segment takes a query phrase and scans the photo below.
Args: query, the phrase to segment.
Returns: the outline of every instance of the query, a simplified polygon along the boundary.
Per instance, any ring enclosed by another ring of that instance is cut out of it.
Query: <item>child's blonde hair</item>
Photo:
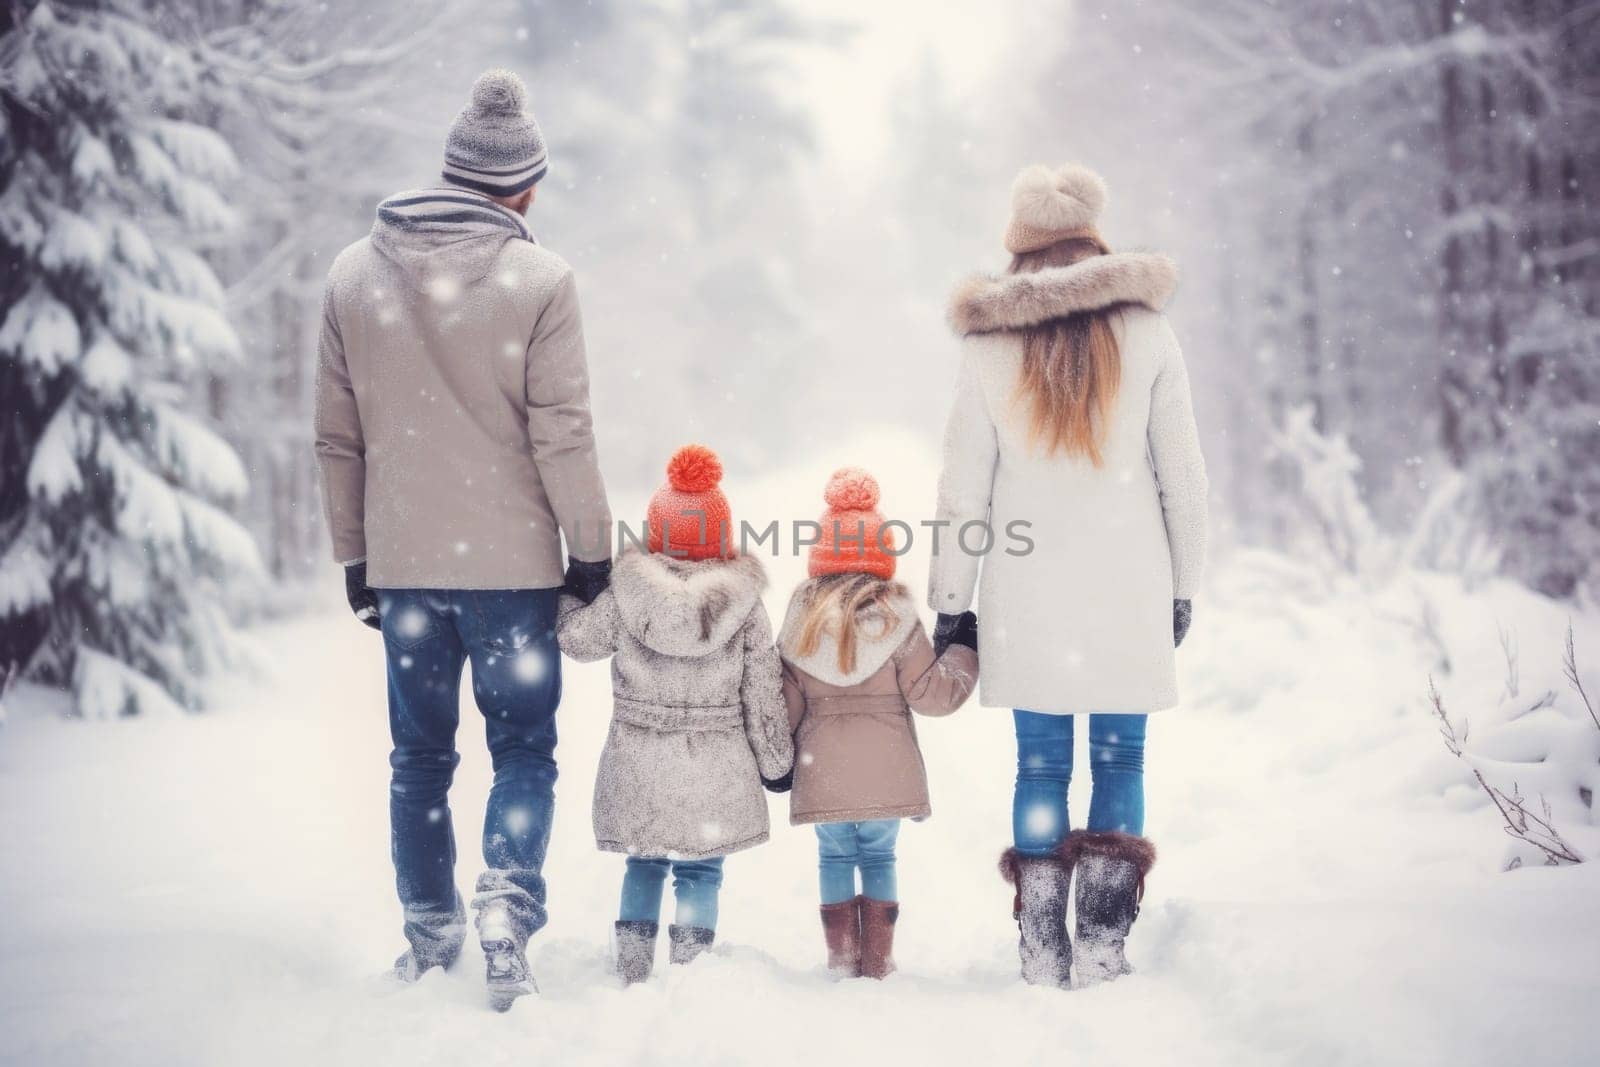
[[[803,615],[797,651],[800,656],[809,656],[817,650],[826,635],[836,639],[839,669],[848,675],[855,667],[861,615],[871,612],[877,616],[882,628],[875,636],[880,638],[891,632],[899,623],[899,616],[891,604],[895,597],[909,594],[904,585],[864,573],[826,575],[816,581]],[[838,619],[838,633],[834,633],[834,620]]]

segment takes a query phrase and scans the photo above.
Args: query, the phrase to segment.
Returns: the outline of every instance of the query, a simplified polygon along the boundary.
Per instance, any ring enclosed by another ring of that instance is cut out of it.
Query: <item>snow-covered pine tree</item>
[[[0,628],[19,634],[37,619],[43,642],[17,642],[29,677],[73,688],[79,714],[96,717],[199,706],[204,678],[231,662],[232,630],[219,605],[221,586],[256,572],[260,564],[252,539],[218,506],[243,494],[246,475],[233,450],[205,423],[181,410],[187,382],[239,354],[239,340],[220,311],[221,286],[194,246],[225,231],[234,219],[218,188],[234,176],[235,157],[220,136],[194,120],[205,77],[190,52],[153,30],[166,5],[115,0],[45,0],[7,27],[0,48],[4,149],[0,156],[0,249],[7,267],[0,289],[0,391],[6,411],[0,489]]]
[[[207,256],[226,287],[226,313],[240,334],[245,358],[199,385],[210,417],[224,427],[250,472],[252,492],[234,513],[261,545],[273,580],[267,597],[250,596],[247,609],[269,615],[304,603],[304,581],[327,563],[326,530],[317,493],[314,453],[306,444],[312,409],[316,340],[327,268],[336,252],[371,227],[373,206],[383,197],[436,171],[444,122],[477,71],[479,57],[505,35],[481,24],[485,0],[367,0],[355,16],[349,7],[312,0],[208,0],[184,7],[208,77],[206,124],[215,128],[238,153],[240,173],[229,189],[242,217],[223,251]],[[435,63],[440,34],[446,34],[460,58]]]

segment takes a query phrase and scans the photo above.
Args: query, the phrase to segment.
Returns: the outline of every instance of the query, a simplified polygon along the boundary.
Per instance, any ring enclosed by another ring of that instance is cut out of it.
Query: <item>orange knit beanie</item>
[[[723,473],[722,463],[714,452],[702,445],[689,444],[676,451],[667,464],[667,483],[654,493],[647,508],[648,545],[651,552],[694,560],[733,557],[735,536],[729,503],[718,487]]]
[[[849,573],[866,573],[887,580],[892,578],[896,569],[895,542],[892,529],[884,529],[884,518],[876,510],[880,495],[879,485],[872,475],[860,468],[846,467],[833,473],[823,493],[828,508],[819,519],[822,527],[820,541],[810,548],[808,572],[811,577]]]

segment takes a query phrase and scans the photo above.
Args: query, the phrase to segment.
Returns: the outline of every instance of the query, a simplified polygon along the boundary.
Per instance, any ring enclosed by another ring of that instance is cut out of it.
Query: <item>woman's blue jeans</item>
[[[623,921],[659,922],[665,880],[670,872],[673,877],[676,904],[674,921],[676,925],[715,930],[717,925],[719,893],[723,878],[724,857],[675,861],[662,858],[644,858],[629,856],[626,861],[618,918]]]
[[[872,900],[897,901],[895,846],[901,820],[894,818],[856,822],[824,823],[815,825],[819,849],[819,870],[821,903],[825,905],[847,901],[856,895],[856,870],[861,874],[861,893]]]
[[[1048,855],[1064,841],[1070,827],[1068,815],[1068,788],[1073,770],[1074,716],[1043,714],[1017,708],[1014,712],[1018,766],[1013,805],[1014,844],[1025,855]],[[1143,714],[1095,714],[1089,715],[1089,743],[1092,790],[1087,826],[1088,831],[1117,831],[1140,835],[1144,826],[1143,766],[1147,716]]]

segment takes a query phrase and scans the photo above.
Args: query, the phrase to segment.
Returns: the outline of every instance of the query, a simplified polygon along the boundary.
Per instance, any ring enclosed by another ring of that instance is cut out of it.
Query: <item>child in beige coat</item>
[[[968,612],[938,655],[919,620],[915,598],[893,579],[896,563],[892,533],[876,510],[879,486],[866,471],[845,467],[828,481],[820,541],[811,549],[808,580],[795,590],[777,641],[783,661],[783,688],[795,750],[791,822],[817,824],[822,918],[830,970],[848,976],[884,977],[893,970],[892,943],[898,912],[894,848],[901,818],[922,819],[931,813],[924,765],[910,712],[945,716],[963,704],[977,682],[976,618]]]

